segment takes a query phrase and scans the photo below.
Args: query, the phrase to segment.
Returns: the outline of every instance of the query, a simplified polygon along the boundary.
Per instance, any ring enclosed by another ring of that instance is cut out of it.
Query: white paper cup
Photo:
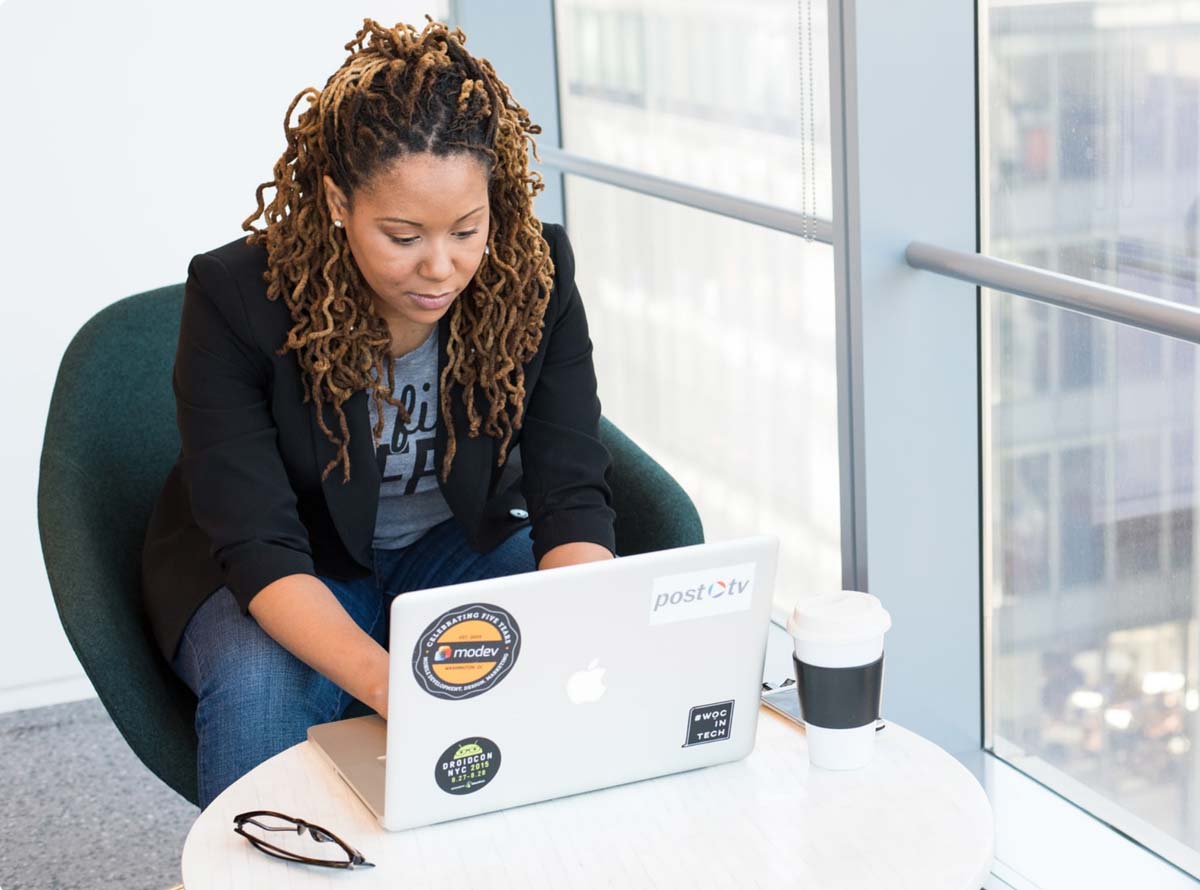
[[[852,590],[801,597],[786,626],[793,639],[798,694],[801,698],[811,765],[837,771],[865,766],[872,758],[881,691],[884,636],[892,620],[875,596]]]

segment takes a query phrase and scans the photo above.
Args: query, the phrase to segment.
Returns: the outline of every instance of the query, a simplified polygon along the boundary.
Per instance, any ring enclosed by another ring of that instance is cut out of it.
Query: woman
[[[305,89],[284,117],[288,145],[243,229],[252,233],[191,259],[173,377],[182,447],[151,517],[143,555],[143,596],[157,642],[173,669],[197,696],[198,776],[201,807],[256,764],[306,737],[308,725],[338,719],[355,698],[387,717],[387,605],[405,591],[613,557],[614,545],[608,453],[598,439],[599,404],[584,310],[573,280],[573,256],[562,227],[539,223],[531,208],[541,178],[528,170],[527,143],[538,131],[487,62],[467,53],[462,32],[437,23],[386,28],[368,18],[323,90]],[[310,105],[292,125],[292,112],[304,97]]]

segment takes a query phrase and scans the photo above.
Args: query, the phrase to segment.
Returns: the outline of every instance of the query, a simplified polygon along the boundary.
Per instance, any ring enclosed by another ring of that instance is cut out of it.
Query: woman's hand
[[[388,651],[357,625],[327,585],[315,575],[295,574],[278,579],[265,587],[250,600],[249,611],[265,632],[295,656],[347,692],[386,718],[388,681]]]

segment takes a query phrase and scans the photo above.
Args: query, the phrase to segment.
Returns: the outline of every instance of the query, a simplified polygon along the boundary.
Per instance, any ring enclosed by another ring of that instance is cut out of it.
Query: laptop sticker
[[[732,727],[734,700],[693,707],[689,712],[686,739],[682,747],[686,747],[729,739]]]
[[[443,752],[435,769],[435,780],[441,789],[449,794],[460,795],[474,793],[490,783],[500,769],[501,757],[498,746],[489,739],[481,737],[470,737],[454,743]]]
[[[476,603],[459,607],[441,615],[424,630],[414,648],[412,666],[417,683],[429,694],[445,700],[463,700],[482,694],[500,682],[516,663],[520,648],[520,633],[517,623],[507,611],[490,604]]]
[[[649,624],[658,625],[733,613],[749,609],[752,601],[755,563],[745,563],[654,578],[649,600]]]

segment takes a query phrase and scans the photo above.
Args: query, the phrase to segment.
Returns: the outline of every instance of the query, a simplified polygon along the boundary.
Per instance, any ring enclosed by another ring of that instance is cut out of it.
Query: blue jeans
[[[198,697],[195,724],[198,741],[198,787],[200,808],[205,808],[225,788],[268,758],[306,739],[308,726],[339,719],[354,697],[292,655],[265,632],[251,616],[242,614],[229,588],[224,586],[213,593],[188,621],[171,667]],[[391,600],[398,594],[455,583],[535,571],[529,527],[523,527],[488,553],[476,553],[468,546],[459,523],[453,517],[435,526],[410,546],[397,550],[373,549],[374,576],[346,581],[320,576],[358,625],[386,648]]]

